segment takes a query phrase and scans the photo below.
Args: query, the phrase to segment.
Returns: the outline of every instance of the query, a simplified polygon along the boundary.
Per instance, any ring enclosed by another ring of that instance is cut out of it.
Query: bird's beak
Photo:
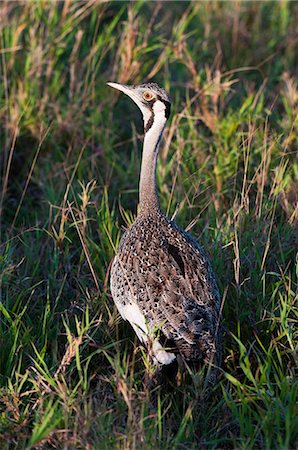
[[[124,93],[130,97],[135,101],[136,101],[137,97],[135,94],[135,93],[131,86],[126,85],[112,82],[108,82],[107,85]]]
[[[112,82],[107,82],[107,86],[108,85],[111,87],[121,91],[125,93],[127,93],[130,89],[130,87],[126,85],[121,84]]]
[[[144,120],[147,124],[148,119],[147,117],[148,115],[148,109],[142,102],[142,100],[140,94],[137,89],[133,86],[126,85],[118,83],[110,82],[106,83],[111,87],[116,89],[122,92],[131,98],[141,111],[143,115]]]

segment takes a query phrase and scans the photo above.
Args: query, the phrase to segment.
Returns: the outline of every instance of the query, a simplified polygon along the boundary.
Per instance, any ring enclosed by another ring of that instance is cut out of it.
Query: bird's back
[[[122,237],[117,255],[113,264],[111,276],[111,286],[113,298],[122,316],[131,323],[141,341],[147,344],[153,333],[153,357],[162,364],[169,364],[179,353],[186,361],[193,362],[205,361],[219,365],[221,360],[221,344],[219,323],[220,305],[220,298],[212,270],[203,250],[189,234],[179,229],[177,225],[167,219],[159,211],[137,218],[132,226]]]

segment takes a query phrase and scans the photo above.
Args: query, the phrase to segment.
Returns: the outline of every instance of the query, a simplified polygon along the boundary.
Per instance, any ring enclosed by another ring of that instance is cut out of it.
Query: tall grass
[[[0,7],[0,110],[1,180],[0,203],[0,448],[130,449],[265,448],[288,449],[297,447],[297,265],[297,143],[298,139],[297,34],[298,7],[296,2],[103,2],[91,0],[85,2],[53,1],[1,2]],[[165,133],[158,168],[158,183],[162,208],[201,241],[211,258],[223,300],[224,360],[220,378],[210,393],[205,390],[204,372],[184,374],[173,391],[148,383],[153,368],[144,348],[139,344],[129,326],[120,319],[111,299],[108,279],[110,265],[124,227],[130,226],[136,213],[142,134],[141,120],[135,107],[105,86],[107,80],[136,83],[153,79],[170,91],[173,111]]]

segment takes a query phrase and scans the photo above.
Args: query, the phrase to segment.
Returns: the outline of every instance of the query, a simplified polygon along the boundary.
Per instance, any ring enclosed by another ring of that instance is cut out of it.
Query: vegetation
[[[108,2],[51,1],[1,2],[0,9],[0,119],[1,176],[0,319],[0,449],[188,449],[235,448],[288,449],[297,447],[298,433],[297,395],[298,385],[295,375],[297,340],[297,228],[298,163],[296,158],[298,135],[297,37],[298,2]],[[224,360],[219,380],[212,390],[204,384],[204,372],[181,375],[176,389],[150,388],[146,381],[154,369],[130,328],[117,314],[109,290],[109,268],[123,228],[130,225],[136,213],[143,129],[140,114],[134,104],[106,86],[106,81],[134,83],[155,79],[172,95],[172,113],[164,136],[158,168],[158,180],[162,209],[200,240],[211,257],[223,300]]]

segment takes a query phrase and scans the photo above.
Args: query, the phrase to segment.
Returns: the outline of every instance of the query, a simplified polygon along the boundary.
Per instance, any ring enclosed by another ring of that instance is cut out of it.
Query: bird
[[[129,229],[125,231],[120,240],[118,251],[112,263],[110,277],[110,287],[113,300],[122,318],[130,323],[140,342],[147,348],[153,362],[158,367],[170,367],[174,364],[198,367],[209,364],[211,382],[216,380],[222,357],[221,308],[221,299],[213,270],[204,250],[193,236],[179,227],[176,223],[165,216],[161,209],[157,192],[156,171],[160,142],[171,108],[171,102],[167,92],[156,83],[152,82],[135,85],[127,85],[108,81],[109,86],[124,93],[133,100],[142,112],[144,125],[144,139],[139,184],[139,200],[137,217]]]

